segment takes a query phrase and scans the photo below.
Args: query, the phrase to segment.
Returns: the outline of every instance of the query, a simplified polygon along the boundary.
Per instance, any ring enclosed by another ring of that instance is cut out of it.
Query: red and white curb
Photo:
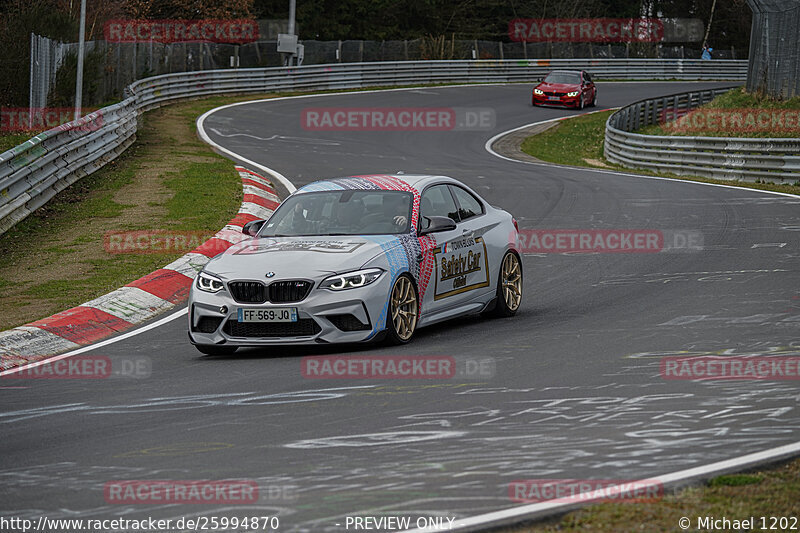
[[[188,299],[189,289],[196,275],[212,257],[230,246],[247,238],[241,231],[243,225],[253,220],[268,218],[281,201],[271,182],[262,176],[248,169],[236,166],[242,181],[244,195],[242,204],[237,215],[209,240],[168,265],[107,294],[57,314],[0,333],[0,371],[41,360],[56,354],[91,344],[131,328],[180,305]]]

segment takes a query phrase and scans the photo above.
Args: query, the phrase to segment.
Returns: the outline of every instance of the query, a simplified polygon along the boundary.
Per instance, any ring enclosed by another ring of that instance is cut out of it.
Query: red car
[[[584,71],[574,71],[561,70],[550,72],[543,81],[534,87],[532,93],[532,106],[549,105],[571,107],[582,109],[588,105],[595,106],[597,99],[597,89],[589,73]]]

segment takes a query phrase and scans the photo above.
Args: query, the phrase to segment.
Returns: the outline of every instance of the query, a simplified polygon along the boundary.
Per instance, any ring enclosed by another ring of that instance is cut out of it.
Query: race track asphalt
[[[3,488],[2,516],[83,518],[280,515],[281,531],[344,531],[345,516],[382,515],[465,517],[510,507],[508,484],[519,479],[646,479],[800,440],[800,381],[694,381],[662,379],[660,359],[682,355],[800,355],[800,199],[748,190],[506,161],[487,153],[483,144],[496,133],[533,122],[580,112],[529,107],[529,85],[489,85],[333,95],[255,103],[223,109],[209,116],[204,127],[214,142],[285,175],[298,186],[323,177],[393,172],[443,174],[463,180],[491,202],[513,213],[524,229],[651,229],[702,234],[703,249],[646,254],[526,254],[524,303],[516,318],[488,320],[471,316],[421,330],[411,345],[391,348],[379,346],[243,350],[231,357],[203,357],[187,341],[185,316],[89,353],[118,361],[143,359],[153,366],[149,378],[88,380],[0,379],[0,482]],[[490,110],[496,119],[490,128],[474,131],[341,132],[304,130],[299,117],[307,107],[452,107]],[[309,380],[300,375],[302,354],[451,355],[460,363],[490,360],[491,373],[444,380]],[[249,505],[122,505],[105,502],[102,488],[108,480],[247,479],[261,486],[260,502]],[[646,97],[725,83],[600,83],[600,106],[619,106]]]

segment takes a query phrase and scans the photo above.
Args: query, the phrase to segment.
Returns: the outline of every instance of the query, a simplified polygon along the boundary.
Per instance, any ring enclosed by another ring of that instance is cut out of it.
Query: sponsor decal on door
[[[436,261],[436,267],[434,301],[472,290],[489,286],[489,273],[486,245],[481,237],[467,236],[443,244],[433,250]]]

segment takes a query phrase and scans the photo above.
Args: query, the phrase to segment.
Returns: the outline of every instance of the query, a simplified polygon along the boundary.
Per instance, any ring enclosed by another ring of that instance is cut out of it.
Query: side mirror
[[[434,216],[430,216],[428,217],[421,217],[428,220],[428,224],[427,228],[421,229],[419,233],[420,235],[455,230],[456,228],[456,224],[450,217]]]
[[[243,226],[242,231],[243,234],[251,236],[256,236],[265,222],[265,220],[258,219],[260,220],[254,220],[247,223]]]

